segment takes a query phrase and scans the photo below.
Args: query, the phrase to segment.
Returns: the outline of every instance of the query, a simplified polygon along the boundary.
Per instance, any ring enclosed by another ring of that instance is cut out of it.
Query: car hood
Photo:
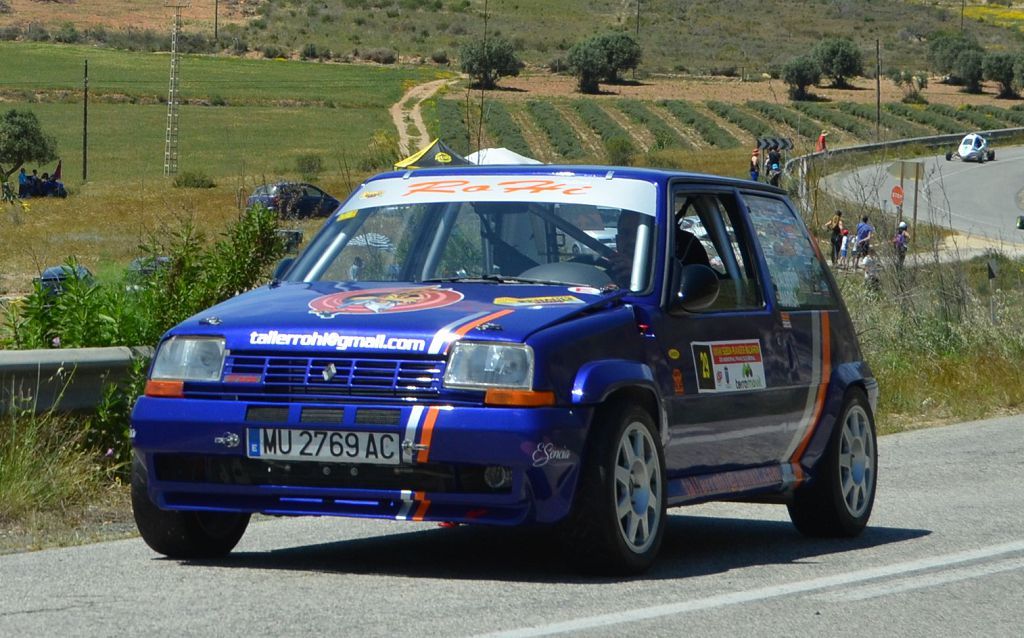
[[[402,284],[374,282],[365,284],[287,283],[262,287],[221,303],[177,325],[168,335],[222,335],[229,351],[310,351],[381,352],[417,354],[443,354],[452,342],[464,338],[498,341],[522,342],[534,332],[606,303],[618,295],[583,286],[530,285],[481,283]]]

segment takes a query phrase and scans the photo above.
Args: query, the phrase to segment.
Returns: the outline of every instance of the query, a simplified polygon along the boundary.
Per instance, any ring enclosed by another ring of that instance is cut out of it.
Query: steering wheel
[[[608,258],[604,256],[586,253],[581,253],[568,260],[569,263],[579,263],[594,266],[606,271],[612,267],[612,261]]]

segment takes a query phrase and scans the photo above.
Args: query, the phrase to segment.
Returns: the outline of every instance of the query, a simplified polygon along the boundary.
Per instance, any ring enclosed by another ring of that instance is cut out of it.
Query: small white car
[[[959,146],[955,152],[947,151],[945,157],[947,161],[958,159],[962,161],[976,161],[980,163],[987,161],[993,161],[995,158],[995,151],[990,148],[988,140],[979,133],[970,133],[962,139]]]

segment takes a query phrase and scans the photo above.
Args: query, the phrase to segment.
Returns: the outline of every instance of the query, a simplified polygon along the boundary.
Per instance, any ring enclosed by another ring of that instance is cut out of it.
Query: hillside
[[[754,76],[773,71],[826,35],[848,35],[860,45],[868,58],[873,58],[876,38],[881,43],[883,68],[924,69],[928,35],[938,30],[959,31],[961,7],[966,8],[964,28],[990,50],[1018,50],[1022,44],[1019,26],[1024,23],[1024,9],[994,8],[985,2],[852,0],[658,0],[344,0],[220,0],[219,46],[231,50],[295,55],[304,50],[345,60],[389,51],[404,59],[456,59],[460,43],[484,33],[484,7],[487,11],[487,32],[511,38],[526,63],[540,67],[562,56],[573,43],[600,31],[619,28],[638,35],[644,51],[643,73],[679,72]],[[3,0],[10,11],[0,14],[0,31],[39,22],[55,34],[62,25],[72,24],[81,32],[94,27],[169,30],[172,12],[161,4],[124,0],[71,1]],[[191,32],[212,36],[214,0],[194,0],[184,14],[184,29]]]

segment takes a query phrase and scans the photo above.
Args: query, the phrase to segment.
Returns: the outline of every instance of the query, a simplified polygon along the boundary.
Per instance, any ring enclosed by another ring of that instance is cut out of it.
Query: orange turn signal
[[[526,407],[534,407],[555,405],[555,394],[550,391],[537,391],[506,389],[487,389],[485,396],[484,404],[491,405]]]
[[[148,380],[145,387],[145,396],[152,397],[179,398],[184,398],[184,382],[179,380]]]

